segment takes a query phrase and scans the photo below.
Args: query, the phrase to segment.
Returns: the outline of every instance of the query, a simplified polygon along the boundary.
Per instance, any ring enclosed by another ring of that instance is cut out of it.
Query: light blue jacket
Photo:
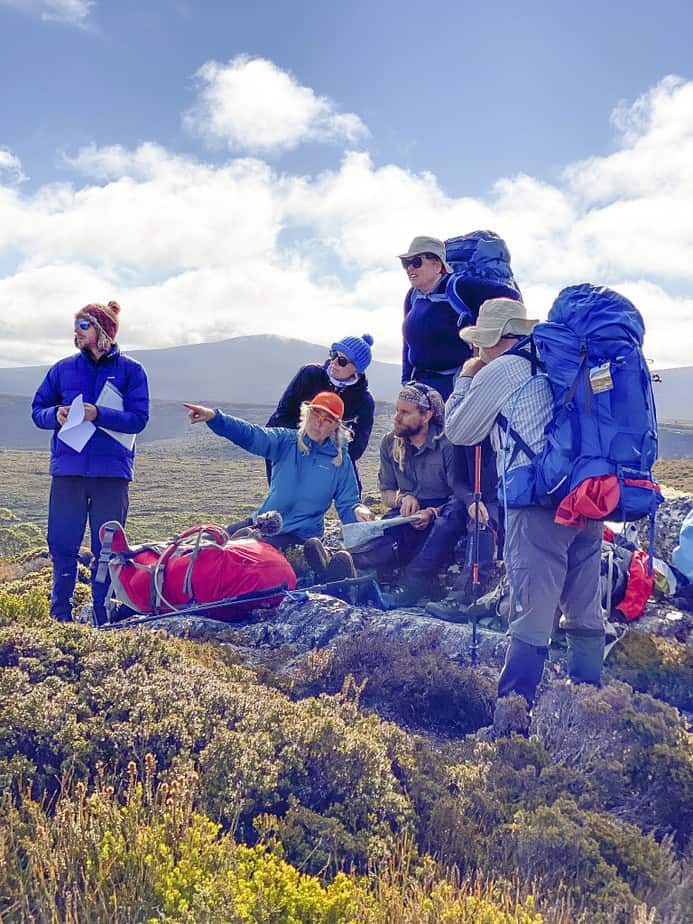
[[[256,513],[272,510],[280,511],[283,519],[282,533],[295,533],[300,540],[322,536],[324,528],[324,515],[333,501],[343,524],[356,522],[354,510],[360,500],[353,464],[347,452],[343,452],[341,466],[333,465],[338,449],[331,438],[319,445],[304,435],[304,441],[310,452],[304,453],[298,447],[298,430],[260,427],[217,410],[214,418],[207,423],[210,429],[248,451],[272,462],[272,475],[268,494]]]

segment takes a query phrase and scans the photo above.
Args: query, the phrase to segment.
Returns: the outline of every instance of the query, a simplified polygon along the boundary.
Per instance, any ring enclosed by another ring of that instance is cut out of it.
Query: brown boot
[[[348,551],[344,550],[339,550],[332,555],[326,570],[326,579],[329,581],[336,581],[348,578],[352,578],[356,577],[356,571],[352,557]]]
[[[325,579],[328,566],[330,563],[330,556],[319,538],[310,538],[304,542],[303,550],[306,561],[316,578],[321,580]]]

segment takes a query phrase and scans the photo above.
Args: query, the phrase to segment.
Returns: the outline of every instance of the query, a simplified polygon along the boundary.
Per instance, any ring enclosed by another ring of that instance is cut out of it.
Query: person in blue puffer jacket
[[[211,430],[251,453],[273,462],[269,492],[253,517],[270,510],[279,511],[283,520],[281,532],[265,540],[282,549],[323,535],[324,516],[333,501],[342,523],[351,523],[374,518],[370,509],[361,503],[352,461],[344,450],[351,433],[343,426],[344,402],[334,392],[320,392],[309,402],[303,403],[299,429],[265,428],[207,407],[185,403],[192,424],[206,422]]]
[[[105,601],[109,588],[108,581],[96,581],[100,551],[99,528],[110,519],[124,524],[127,516],[129,484],[133,477],[134,457],[134,436],[146,427],[149,414],[148,378],[141,364],[121,352],[115,340],[118,330],[120,306],[112,300],[107,305],[89,304],[76,313],[74,324],[74,342],[79,352],[58,362],[50,368],[32,400],[32,418],[37,427],[52,431],[50,473],[52,477],[49,503],[47,539],[53,566],[53,585],[50,613],[58,621],[70,621],[79,550],[88,519],[91,537],[94,620],[98,625],[105,621]],[[82,397],[85,421],[92,423],[95,429],[80,452],[60,439],[60,432],[67,419],[71,404],[78,395]]]

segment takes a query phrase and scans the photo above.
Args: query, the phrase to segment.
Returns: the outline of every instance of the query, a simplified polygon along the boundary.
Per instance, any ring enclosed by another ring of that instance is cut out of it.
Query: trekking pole
[[[481,499],[481,444],[475,446],[474,494],[475,509],[474,526],[474,548],[472,574],[472,588],[474,605],[473,609],[472,626],[471,663],[476,666],[478,645],[477,634],[477,626],[478,618],[476,604],[478,599],[479,581],[479,535],[480,531],[479,510]]]

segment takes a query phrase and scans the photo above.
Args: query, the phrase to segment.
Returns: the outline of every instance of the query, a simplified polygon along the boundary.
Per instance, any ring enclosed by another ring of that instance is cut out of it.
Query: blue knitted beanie
[[[369,365],[372,359],[371,352],[371,347],[374,341],[371,335],[364,334],[360,337],[345,337],[341,340],[333,343],[330,349],[344,354],[354,365],[358,373],[363,373]]]

